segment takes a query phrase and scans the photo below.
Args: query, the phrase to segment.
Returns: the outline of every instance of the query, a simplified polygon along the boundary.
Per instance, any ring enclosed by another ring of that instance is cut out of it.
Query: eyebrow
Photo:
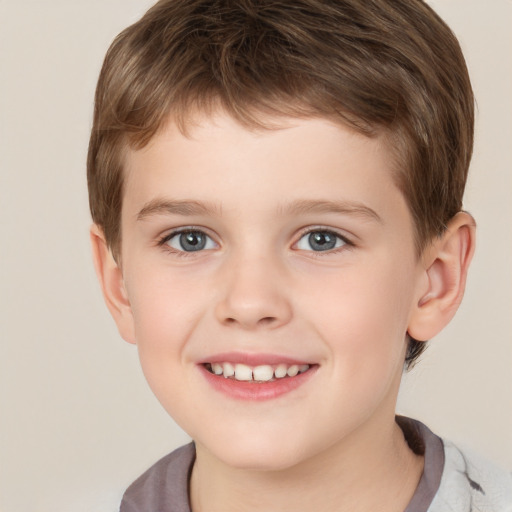
[[[196,215],[212,215],[220,213],[220,208],[215,206],[216,205],[201,202],[184,200],[176,200],[154,199],[144,205],[137,215],[137,220],[143,220],[149,216],[166,214],[171,215],[191,216]]]
[[[292,215],[314,213],[330,213],[345,214],[362,217],[382,223],[382,218],[378,215],[376,211],[362,203],[352,201],[308,200],[297,200],[281,209],[282,212]]]
[[[289,215],[330,213],[345,214],[357,216],[382,223],[381,217],[372,209],[362,203],[350,201],[308,200],[298,200],[289,204],[278,208],[279,213]],[[143,220],[148,217],[155,215],[179,215],[183,216],[206,215],[208,216],[221,214],[221,207],[213,204],[189,200],[176,200],[154,199],[144,205],[137,215],[137,220]]]

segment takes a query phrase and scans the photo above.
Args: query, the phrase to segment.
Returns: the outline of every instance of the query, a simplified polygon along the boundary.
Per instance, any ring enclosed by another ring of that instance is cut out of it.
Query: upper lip
[[[258,353],[236,352],[227,352],[225,353],[218,353],[205,358],[198,362],[199,364],[214,363],[230,363],[234,364],[239,363],[249,366],[272,365],[284,364],[289,365],[296,365],[313,364],[311,360],[297,358],[284,355],[269,353]]]

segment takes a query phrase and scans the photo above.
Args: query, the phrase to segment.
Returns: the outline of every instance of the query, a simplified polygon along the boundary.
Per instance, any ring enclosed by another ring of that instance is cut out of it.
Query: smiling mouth
[[[218,376],[222,376],[227,379],[248,382],[272,382],[277,380],[290,378],[306,372],[312,367],[308,364],[299,365],[295,364],[288,365],[286,364],[250,366],[240,363],[233,364],[228,362],[223,363],[205,363],[204,366],[210,373]]]

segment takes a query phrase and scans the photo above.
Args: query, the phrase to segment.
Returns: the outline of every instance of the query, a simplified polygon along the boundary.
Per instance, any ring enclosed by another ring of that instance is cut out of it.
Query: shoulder
[[[443,440],[445,456],[445,463],[439,489],[428,512],[470,512],[474,511],[485,512],[512,512],[512,473],[506,471],[470,451],[463,451],[449,441]]]
[[[188,497],[188,481],[195,457],[195,445],[191,443],[179,448],[161,459],[151,467],[129,486],[123,497],[120,508],[120,512],[141,512],[149,510],[157,510],[161,512],[190,512]]]

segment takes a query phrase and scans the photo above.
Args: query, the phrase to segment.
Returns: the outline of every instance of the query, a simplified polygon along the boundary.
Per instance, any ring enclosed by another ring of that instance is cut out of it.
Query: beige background
[[[103,512],[116,510],[123,489],[152,462],[187,439],[157,404],[140,373],[135,349],[121,341],[100,297],[89,254],[85,161],[94,87],[102,58],[112,38],[126,25],[136,20],[152,2],[145,0],[65,0],[27,1],[0,0],[0,303],[0,432],[0,508],[2,512]],[[399,411],[420,418],[438,433],[477,450],[512,470],[512,200],[512,94],[512,30],[512,3],[508,0],[438,0],[431,2],[459,36],[470,67],[479,106],[476,147],[465,206],[478,218],[479,244],[463,305],[453,324],[431,344],[431,348],[403,386]]]

